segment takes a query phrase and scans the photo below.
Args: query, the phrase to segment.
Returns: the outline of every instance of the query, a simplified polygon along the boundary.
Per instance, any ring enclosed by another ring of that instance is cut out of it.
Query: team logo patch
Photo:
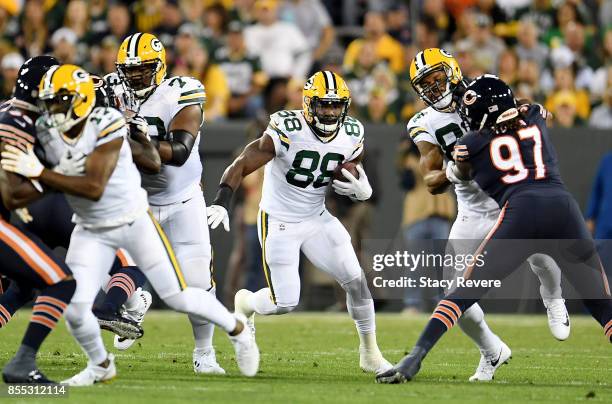
[[[88,77],[88,73],[83,70],[79,69],[73,72],[73,79],[77,82],[83,82],[87,81]]]
[[[162,45],[158,38],[153,38],[151,42],[151,47],[154,51],[158,52],[162,50]]]
[[[450,58],[452,58],[452,55],[447,51],[443,49],[440,49],[440,53],[444,56]]]
[[[304,86],[304,90],[310,90],[313,86],[314,82],[314,78],[312,77],[310,78],[309,78],[307,82],[306,82]]]
[[[473,90],[468,90],[464,95],[463,99],[463,103],[466,105],[471,105],[476,101],[478,97],[477,93]]]

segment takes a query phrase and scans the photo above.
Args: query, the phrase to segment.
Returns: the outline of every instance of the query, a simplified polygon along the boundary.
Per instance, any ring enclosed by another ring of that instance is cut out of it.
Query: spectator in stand
[[[133,9],[135,17],[136,30],[140,32],[156,32],[157,27],[161,24],[163,16],[165,4],[164,0],[137,0],[133,5]]]
[[[273,0],[257,0],[255,7],[258,23],[245,28],[244,33],[247,48],[250,53],[260,58],[264,72],[270,77],[288,78],[294,76],[300,78],[306,77],[312,64],[308,41],[295,25],[278,20],[277,2]]]
[[[402,4],[398,2],[391,7],[386,13],[386,17],[388,32],[392,37],[405,46],[412,42],[412,37],[408,6],[406,4]]]
[[[89,43],[94,44],[98,43],[107,35],[109,27],[108,25],[107,18],[108,10],[110,6],[107,0],[90,0],[88,4],[89,24],[88,29],[89,35]]]
[[[91,44],[89,32],[89,15],[87,2],[83,0],[72,0],[67,4],[66,15],[64,21],[64,27],[69,28],[75,33],[80,42],[87,44]]]
[[[490,17],[497,31],[500,26],[508,22],[508,17],[503,9],[497,4],[496,5],[496,0],[477,0],[474,9],[479,13],[484,14]]]
[[[0,98],[1,102],[8,100],[11,96],[15,85],[19,69],[24,62],[24,58],[17,52],[5,54],[0,64],[1,69]]]
[[[592,191],[585,216],[587,225],[593,234],[598,244],[600,254],[603,266],[606,270],[608,277],[612,276],[612,250],[611,246],[612,232],[612,153],[608,153],[602,158],[593,186]]]
[[[492,21],[490,17],[484,14],[475,14],[475,26],[471,31],[466,39],[460,41],[458,45],[472,50],[472,54],[475,59],[475,63],[481,67],[487,72],[497,74],[497,62],[505,48],[503,41],[499,38],[493,35],[492,30]]]
[[[228,117],[233,118],[255,118],[263,108],[263,99],[261,93],[268,80],[267,75],[263,72],[259,58],[248,54],[245,43],[242,24],[238,21],[232,21],[229,25],[229,31],[227,37],[227,45],[216,52],[215,59],[225,74],[231,94],[228,106]]]
[[[520,59],[518,67],[518,81],[516,84],[517,99],[525,98],[533,102],[543,103],[545,98],[540,85],[540,76],[539,61],[528,59]]]
[[[607,83],[603,97],[603,102],[599,107],[594,108],[589,119],[589,126],[600,129],[612,129],[612,66],[607,68]]]
[[[450,41],[454,32],[456,31],[456,25],[455,20],[451,18],[444,4],[444,0],[430,0],[423,2],[422,16],[418,19],[417,24],[420,22],[426,22],[430,31],[435,32],[440,37],[440,41],[443,43]],[[416,42],[420,40],[418,33],[415,37]]]
[[[555,23],[554,11],[550,0],[535,0],[533,1],[528,1],[529,5],[518,9],[515,14],[515,18],[520,20],[527,19],[534,21],[534,23],[539,29],[539,33],[543,34],[549,31]]]
[[[166,48],[170,48],[176,35],[177,35],[179,27],[183,24],[184,20],[182,13],[177,0],[165,0],[165,2],[162,11],[162,17],[159,24],[158,24],[153,32]]]
[[[423,18],[416,22],[415,43],[416,46],[419,51],[423,49],[439,47],[440,43],[439,33],[433,18],[427,16]]]
[[[124,3],[114,2],[109,5],[107,16],[108,31],[103,37],[110,36],[114,37],[116,41],[120,43],[128,36],[133,33],[131,16],[128,8]]]
[[[173,45],[167,52],[167,59],[170,53],[172,65],[176,65],[179,66],[188,64],[191,50],[195,47],[199,45],[199,40],[198,36],[199,30],[197,26],[192,23],[185,23],[180,26],[176,36],[175,35]]]
[[[539,41],[539,28],[531,18],[524,18],[520,20],[518,27],[517,36],[518,45],[516,45],[515,50],[519,60],[532,60],[538,63],[539,70],[542,70],[548,57],[549,52],[548,47]]]
[[[384,87],[386,91],[387,104],[393,104],[399,97],[395,76],[385,63],[382,63],[375,53],[376,45],[371,41],[366,41],[361,46],[362,51],[359,53],[358,58],[352,69],[347,71],[344,77],[351,92],[352,101],[351,105],[358,115],[367,109],[370,94],[375,87]]]
[[[227,27],[229,19],[227,11],[221,4],[215,4],[205,9],[203,17],[204,22],[203,41],[210,55],[214,55],[219,48],[223,45],[227,31]]]
[[[120,43],[112,36],[107,36],[102,40],[101,44],[101,48],[99,54],[100,59],[99,64],[100,65],[99,72],[101,76],[117,71],[115,64]]]
[[[578,106],[579,102],[574,92],[565,90],[554,93],[556,94],[550,96],[546,103],[546,108],[553,113],[555,127],[570,128],[582,125],[583,121],[578,114]]]
[[[519,78],[518,71],[519,60],[515,52],[511,49],[505,49],[499,57],[497,69],[499,78],[501,79],[510,86],[514,87],[518,81]]]
[[[392,125],[398,123],[398,115],[391,107],[387,101],[386,92],[385,88],[381,87],[375,87],[370,91],[367,107],[362,109],[358,115],[360,119],[366,122]]]
[[[187,21],[195,25],[199,28],[203,28],[202,20],[206,6],[204,2],[200,0],[180,0],[180,6],[182,14]]]
[[[365,32],[363,38],[356,39],[350,43],[345,53],[344,66],[345,70],[349,70],[353,69],[359,54],[363,52],[362,48],[365,42],[373,43],[376,56],[382,61],[386,61],[391,69],[397,74],[401,73],[404,66],[403,48],[401,44],[387,33],[383,13],[371,11],[365,15],[364,28]]]
[[[53,56],[57,58],[60,63],[65,64],[73,64],[80,65],[81,60],[77,60],[77,36],[75,32],[68,28],[61,28],[55,31],[51,37],[50,42],[52,49]]]
[[[255,6],[256,0],[234,0],[234,5],[230,12],[230,20],[237,20],[243,23],[243,25],[251,25],[257,22],[255,14]]]
[[[280,10],[280,16],[281,20],[295,24],[306,38],[308,42],[313,61],[313,70],[318,70],[322,64],[321,61],[326,55],[333,43],[335,38],[335,30],[328,12],[323,5],[320,0],[289,0],[284,2],[284,6]]]
[[[581,23],[570,22],[562,29],[564,43],[553,50],[551,54],[551,58],[555,58],[558,53],[563,52],[571,54],[571,58],[576,74],[575,82],[577,88],[588,88],[592,79],[593,71],[589,64],[595,65],[597,63],[595,59],[594,53],[586,49],[592,45],[587,46],[584,27]]]
[[[305,82],[305,80],[293,78],[288,82],[287,87],[287,103],[284,109],[287,110],[301,110],[303,107],[303,89]]]
[[[20,31],[15,41],[15,45],[19,47],[21,54],[30,57],[41,55],[48,51],[47,44],[49,33],[45,18],[44,4],[44,0],[27,0],[25,3],[23,13],[20,24]]]
[[[596,102],[602,99],[603,93],[607,87],[606,85],[608,74],[608,69],[612,64],[612,28],[608,28],[603,35],[600,58],[602,62],[600,67],[594,72],[589,89],[592,102]]]
[[[548,97],[545,104],[546,108],[555,113],[555,107],[560,105],[561,100],[566,101],[565,105],[570,104],[576,109],[576,113],[581,120],[587,120],[590,113],[590,103],[588,95],[586,91],[579,89],[575,89],[574,72],[571,67],[559,67],[555,69],[554,74],[555,85],[554,90]],[[569,117],[565,117],[566,119],[564,123],[570,122]],[[563,97],[558,97],[556,96],[562,93]],[[568,93],[571,97],[567,97]],[[563,120],[565,118],[559,118]]]

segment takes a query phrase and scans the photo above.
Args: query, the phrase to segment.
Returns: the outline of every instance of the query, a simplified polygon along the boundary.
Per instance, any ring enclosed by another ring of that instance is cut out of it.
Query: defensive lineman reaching
[[[118,110],[105,107],[94,108],[95,96],[93,81],[87,72],[74,65],[53,66],[42,78],[38,94],[44,111],[37,137],[44,150],[46,165],[55,166],[66,153],[86,155],[85,174],[80,176],[63,175],[46,168],[30,148],[25,152],[9,145],[2,154],[2,168],[31,179],[37,179],[43,184],[65,193],[75,213],[76,226],[71,238],[66,260],[77,282],[76,292],[65,313],[69,329],[89,358],[86,369],[64,382],[70,385],[84,386],[114,378],[116,372],[113,355],[107,353],[100,335],[100,329],[91,309],[95,297],[100,289],[118,248],[124,248],[134,259],[158,294],[171,308],[215,323],[227,332],[236,352],[236,361],[242,373],[253,377],[258,370],[259,352],[252,333],[243,321],[234,316],[210,293],[202,289],[187,286],[171,246],[165,234],[148,207],[146,193],[140,185],[140,174],[133,162],[124,118]]]
[[[314,265],[333,276],[346,292],[348,310],[356,325],[360,340],[360,366],[364,371],[379,372],[389,368],[389,362],[384,359],[376,343],[374,306],[363,274],[348,233],[338,220],[328,212],[325,206],[325,192],[337,165],[350,161],[359,162],[364,151],[364,131],[361,123],[347,115],[350,102],[350,92],[343,79],[337,74],[321,70],[308,79],[303,90],[303,110],[281,111],[271,115],[269,125],[261,138],[249,144],[223,174],[218,192],[212,206],[208,207],[208,220],[213,230],[222,222],[225,230],[229,231],[228,208],[232,194],[238,187],[245,176],[265,165],[264,183],[258,223],[263,257],[263,265],[268,287],[254,293],[242,289],[235,295],[235,310],[248,318],[249,325],[254,328],[254,314],[268,315],[289,313],[299,304],[300,282],[298,269],[301,250]],[[359,179],[342,170],[349,182],[333,181],[333,188],[338,193],[362,201],[371,197],[372,189],[361,166],[357,165]]]
[[[141,169],[155,163],[146,153],[134,158],[142,173],[142,186],[147,192],[151,210],[167,235],[185,277],[185,284],[204,289],[215,295],[215,286],[212,276],[212,253],[208,227],[206,221],[206,207],[201,186],[202,166],[199,153],[200,130],[203,120],[203,105],[206,97],[203,85],[195,78],[178,76],[166,79],[166,60],[164,47],[154,35],[147,33],[137,33],[124,39],[118,51],[116,66],[120,83],[114,83],[116,92],[126,90],[127,99],[134,105],[127,105],[127,114],[137,113],[131,120],[146,128],[161,157],[161,172],[157,174],[148,174]],[[212,342],[215,325],[197,316],[189,316],[195,341],[195,348],[193,352],[193,368],[196,373],[225,374],[224,370],[217,362]],[[116,337],[115,345],[129,346],[134,340],[122,340]]]
[[[496,202],[482,191],[475,181],[463,181],[455,177],[448,168],[453,166],[452,153],[456,142],[467,132],[457,111],[459,102],[467,84],[454,57],[443,49],[429,48],[417,54],[409,67],[412,86],[428,107],[416,114],[407,125],[408,133],[417,146],[421,155],[420,165],[427,187],[433,194],[444,192],[450,183],[454,184],[458,205],[458,213],[449,235],[449,248],[453,248],[455,254],[472,254],[494,225],[501,210]],[[459,322],[460,327],[476,344],[481,352],[481,359],[474,375],[470,377],[470,381],[483,381],[493,379],[495,371],[511,356],[511,351],[505,343],[491,331],[486,323],[482,309],[477,303],[464,313]],[[560,282],[561,278],[560,269],[548,255],[535,254],[528,259],[532,270],[541,281],[540,293],[547,310],[549,326],[554,337],[560,340],[566,340],[570,332],[569,317],[561,295]]]

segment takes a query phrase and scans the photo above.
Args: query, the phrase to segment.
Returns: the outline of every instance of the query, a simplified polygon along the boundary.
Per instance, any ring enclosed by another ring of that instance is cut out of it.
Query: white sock
[[[132,310],[140,305],[141,297],[140,293],[136,292],[135,292],[131,294],[131,295],[126,301],[124,304],[124,308],[127,310]]]
[[[203,289],[188,287],[181,292],[165,298],[164,301],[173,309],[177,311],[187,313],[202,322],[209,321],[217,325],[229,333],[235,330],[236,326],[236,318],[217,300],[215,296]]]
[[[261,315],[281,314],[277,305],[274,304],[271,297],[271,292],[269,288],[263,288],[256,292],[251,295],[247,301],[247,305],[250,312],[246,314],[249,315],[254,312]]]
[[[199,318],[189,315],[189,319],[191,323],[194,337],[195,344],[195,348],[199,353],[203,353],[208,351],[213,348],[212,341],[213,341],[214,329],[215,328],[214,324],[207,321],[202,321]]]
[[[540,279],[540,292],[542,299],[562,299],[561,280],[561,270],[554,260],[550,256],[543,254],[535,254],[528,258],[528,261],[533,272]]]
[[[348,313],[355,323],[359,335],[366,335],[375,334],[376,329],[374,304],[366,284],[364,277],[360,277],[343,285],[341,285],[347,294],[346,300]]]
[[[474,341],[481,351],[483,351],[488,354],[492,354],[498,351],[501,341],[501,340],[497,335],[493,333],[484,320],[484,313],[481,307],[477,304],[473,304],[468,310],[463,313],[459,320],[459,325],[463,332]]]
[[[89,364],[98,365],[107,359],[108,354],[104,346],[99,325],[94,315],[91,310],[91,304],[81,303],[74,303],[68,306],[65,315],[67,325],[70,332],[79,344],[89,360]]]

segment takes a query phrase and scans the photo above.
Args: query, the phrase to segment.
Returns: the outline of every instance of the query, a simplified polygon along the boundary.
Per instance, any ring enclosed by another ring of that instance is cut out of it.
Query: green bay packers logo
[[[151,41],[151,47],[154,51],[158,52],[162,50],[162,45],[158,38],[153,38]]]
[[[314,76],[313,76],[308,79],[304,86],[304,90],[309,90],[313,87],[314,83]]]
[[[443,49],[440,49],[440,53],[444,56],[450,58],[452,58],[452,55],[447,51]]]
[[[87,81],[88,77],[88,73],[81,69],[80,69],[73,71],[73,79],[77,82],[83,82]]]

